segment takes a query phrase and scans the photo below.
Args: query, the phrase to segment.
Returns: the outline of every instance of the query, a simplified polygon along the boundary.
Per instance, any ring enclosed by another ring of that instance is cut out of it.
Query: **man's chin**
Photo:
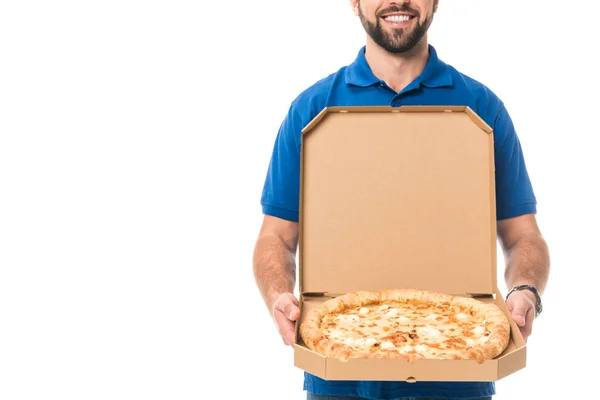
[[[410,33],[403,30],[398,30],[401,31],[401,35],[387,34],[384,38],[380,38],[380,42],[386,45],[387,48],[392,49],[396,48],[397,49],[403,49],[407,50],[410,49],[410,41],[406,39],[411,37]],[[389,38],[395,38],[401,37],[403,39],[398,39],[394,40]]]
[[[413,46],[409,46],[406,44],[401,44],[395,43],[393,44],[389,43],[385,43],[382,47],[388,51],[389,52],[396,54],[406,53],[414,48],[414,44]]]

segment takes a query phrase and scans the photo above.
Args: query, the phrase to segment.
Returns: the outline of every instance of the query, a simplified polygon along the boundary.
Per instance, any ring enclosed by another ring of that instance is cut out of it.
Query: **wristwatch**
[[[535,317],[538,317],[541,313],[543,308],[541,300],[541,298],[538,291],[534,286],[528,285],[519,285],[514,287],[510,290],[506,296],[505,300],[507,300],[510,294],[515,291],[525,290],[529,290],[530,291],[534,294],[536,298],[535,311]]]

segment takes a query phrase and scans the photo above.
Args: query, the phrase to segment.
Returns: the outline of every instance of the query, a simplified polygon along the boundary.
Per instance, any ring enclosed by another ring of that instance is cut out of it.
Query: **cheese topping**
[[[395,347],[393,343],[388,341],[384,341],[383,343],[382,341],[381,348],[384,349],[395,349]]]
[[[480,336],[484,334],[485,332],[485,327],[482,326],[478,326],[474,328],[473,331],[475,335]]]
[[[426,326],[426,327],[419,328],[419,333],[425,336],[430,337],[437,337],[441,335],[441,332],[438,330],[430,326]]]
[[[330,330],[329,337],[332,339],[337,339],[341,338],[344,334],[342,331],[338,330],[332,330],[331,332]]]
[[[385,314],[391,317],[393,317],[397,315],[398,313],[398,309],[392,308],[394,309],[391,309]]]
[[[338,321],[343,324],[351,324],[360,321],[360,317],[358,315],[350,314],[351,315],[340,314],[337,318]]]
[[[445,357],[451,356],[452,352],[482,345],[488,342],[484,318],[469,314],[458,305],[451,308],[436,308],[434,312],[426,306],[390,302],[382,305],[370,305],[345,311],[338,315],[334,314],[324,315],[322,322],[322,331],[331,340],[339,342],[351,347],[358,352],[370,353],[377,352],[394,352],[406,355],[417,355],[421,357],[437,357],[443,353]]]
[[[400,351],[401,354],[405,354],[412,351],[413,350],[412,346],[408,345],[407,345],[403,347]]]
[[[415,347],[415,350],[420,353],[424,353],[428,351],[429,349],[429,347],[423,344],[420,344]]]

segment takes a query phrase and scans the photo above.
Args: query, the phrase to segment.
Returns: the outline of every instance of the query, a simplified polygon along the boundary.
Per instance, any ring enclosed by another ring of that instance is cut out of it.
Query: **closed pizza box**
[[[493,130],[469,107],[335,107],[324,109],[302,132],[299,259],[299,287],[301,315],[296,327],[296,342],[294,346],[294,364],[301,369],[327,380],[467,381],[496,381],[523,368],[526,360],[526,345],[517,327],[512,320],[497,284],[497,248]],[[485,302],[495,302],[511,321],[511,336],[509,345],[499,357],[479,364],[473,360],[419,360],[413,363],[402,360],[380,359],[351,359],[346,361],[325,357],[311,350],[303,343],[298,327],[310,309],[335,296],[357,290],[373,291],[398,288],[418,289],[477,298]]]

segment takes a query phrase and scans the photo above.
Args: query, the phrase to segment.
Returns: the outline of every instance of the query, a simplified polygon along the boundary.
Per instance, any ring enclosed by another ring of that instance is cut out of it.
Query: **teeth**
[[[389,16],[385,18],[386,21],[395,22],[397,22],[395,23],[407,21],[411,18],[409,16],[405,15],[395,15],[393,16]]]

